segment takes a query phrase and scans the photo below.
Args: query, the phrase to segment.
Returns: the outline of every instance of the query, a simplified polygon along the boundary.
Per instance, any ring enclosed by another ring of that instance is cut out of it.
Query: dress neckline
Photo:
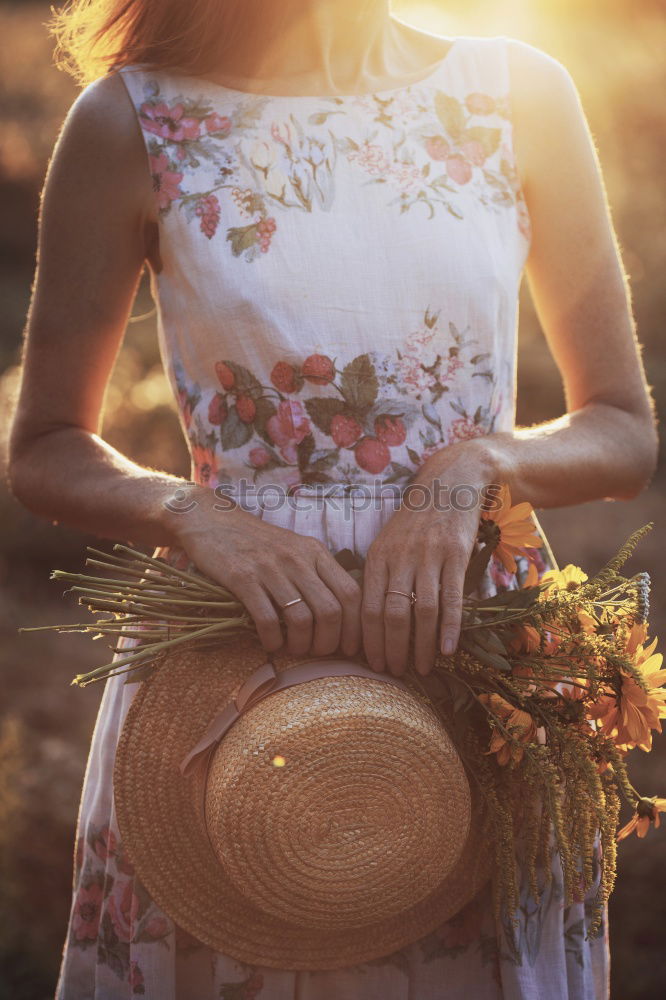
[[[458,36],[450,40],[451,43],[446,53],[425,76],[411,83],[392,88],[368,92],[349,94],[320,94],[316,95],[288,94],[281,95],[241,90],[236,88],[229,87],[205,77],[175,73],[174,76],[184,77],[218,90],[241,97],[291,101],[355,100],[374,97],[379,98],[408,92],[419,87],[430,85],[438,76],[441,70],[451,61],[451,57],[457,54],[468,36]]]

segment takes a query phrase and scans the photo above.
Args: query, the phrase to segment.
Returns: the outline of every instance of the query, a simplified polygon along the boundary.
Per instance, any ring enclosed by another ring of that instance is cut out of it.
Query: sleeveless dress
[[[532,233],[514,156],[506,37],[459,36],[435,70],[416,84],[362,96],[267,96],[241,92],[203,79],[136,65],[119,70],[141,127],[158,210],[162,269],[150,273],[162,360],[175,394],[192,458],[192,481],[235,494],[258,517],[324,541],[334,553],[346,547],[361,556],[394,509],[391,488],[405,485],[426,457],[449,443],[514,428],[518,292]],[[137,878],[116,826],[111,774],[117,738],[138,684],[107,680],[92,740],[78,816],[71,912],[55,1000],[123,1000],[137,995],[160,1000],[590,1000],[609,996],[608,912],[600,936],[586,940],[594,889],[565,907],[561,868],[553,853],[551,887],[536,904],[523,880],[517,935],[493,917],[489,885],[458,914],[426,937],[378,960],[334,971],[286,971],[245,964],[201,944],[160,910]],[[521,585],[530,560],[540,573],[558,567],[537,519],[533,519],[544,544],[517,558],[518,572],[509,575],[494,556],[486,573],[486,593]],[[340,501],[351,484],[368,488],[353,508]],[[156,550],[178,560],[182,553]]]

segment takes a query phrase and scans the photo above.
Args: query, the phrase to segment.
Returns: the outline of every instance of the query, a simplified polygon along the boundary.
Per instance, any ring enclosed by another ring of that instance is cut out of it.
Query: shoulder
[[[135,113],[125,84],[119,71],[114,71],[93,81],[83,88],[69,108],[65,121],[65,127],[74,128],[78,136],[87,134],[109,147],[119,143],[126,143],[136,130]]]
[[[531,109],[540,109],[540,112],[570,109],[579,103],[578,91],[571,73],[564,63],[544,50],[520,39],[502,36],[507,50],[507,57],[512,95],[512,103],[515,109],[527,112]]]
[[[56,166],[60,164],[70,174],[73,184],[86,180],[102,188],[114,190],[114,198],[134,202],[139,211],[149,217],[152,209],[152,185],[146,161],[146,150],[137,115],[127,88],[120,72],[114,71],[91,82],[82,89],[69,108],[61,128],[53,159]],[[117,184],[120,177],[125,183]]]
[[[590,138],[590,133],[578,89],[570,71],[560,60],[534,45],[518,39],[503,36],[507,51],[510,97],[514,130],[514,143],[519,171],[524,184],[547,175],[554,159],[561,158],[563,149],[567,150],[567,159],[571,164],[578,154],[584,155]]]

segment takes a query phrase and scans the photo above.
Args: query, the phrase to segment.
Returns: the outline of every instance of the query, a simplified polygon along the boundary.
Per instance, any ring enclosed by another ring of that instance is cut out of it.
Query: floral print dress
[[[347,547],[361,556],[394,509],[394,496],[428,456],[450,443],[514,428],[518,291],[531,239],[530,222],[514,159],[506,37],[459,36],[431,74],[416,84],[358,97],[272,96],[243,93],[204,79],[136,65],[119,70],[137,115],[158,211],[161,266],[151,272],[162,360],[173,388],[192,455],[192,480],[235,497],[258,517],[325,541],[333,553]],[[538,905],[523,883],[517,931],[492,916],[490,887],[425,938],[380,959],[334,971],[286,971],[244,964],[197,941],[159,909],[139,880],[117,829],[112,790],[113,755],[124,718],[138,685],[118,677],[106,683],[89,755],[78,817],[72,907],[55,1000],[122,1000],[139,995],[155,1000],[540,1000],[601,1000],[608,995],[609,964],[607,914],[601,936],[587,940],[592,893],[564,906],[561,867],[553,854],[553,881]],[[540,574],[557,564],[535,516],[544,545],[517,559],[518,571],[509,575],[494,556],[486,572],[485,589],[520,586],[530,560]]]

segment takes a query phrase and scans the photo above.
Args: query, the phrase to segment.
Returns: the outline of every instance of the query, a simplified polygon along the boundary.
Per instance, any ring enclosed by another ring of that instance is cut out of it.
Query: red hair
[[[83,86],[115,69],[140,62],[154,69],[167,67],[194,74],[208,71],[220,62],[220,56],[250,24],[255,31],[259,26],[266,27],[267,12],[286,6],[281,0],[276,4],[273,0],[179,0],[72,0],[60,10],[51,7],[52,18],[45,25],[56,38],[55,61],[57,66],[70,73]]]

